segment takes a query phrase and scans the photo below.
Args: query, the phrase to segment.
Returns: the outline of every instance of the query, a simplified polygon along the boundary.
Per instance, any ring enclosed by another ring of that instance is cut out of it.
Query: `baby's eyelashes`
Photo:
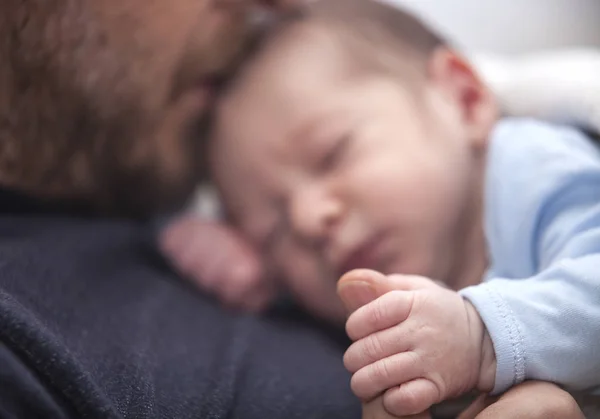
[[[327,151],[323,156],[318,163],[318,171],[322,173],[330,170],[336,167],[344,155],[352,138],[351,135],[345,135],[336,141]]]

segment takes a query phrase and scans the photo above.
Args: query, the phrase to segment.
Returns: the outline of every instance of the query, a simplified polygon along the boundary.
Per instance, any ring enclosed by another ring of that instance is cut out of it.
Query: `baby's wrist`
[[[484,324],[483,328],[483,332],[481,356],[480,372],[477,387],[479,391],[488,393],[492,391],[495,386],[495,380],[497,365],[495,352],[492,341],[487,329]]]
[[[496,357],[491,338],[479,314],[473,305],[467,300],[465,302],[469,316],[470,328],[472,332],[473,344],[480,355],[478,368],[477,381],[475,386],[477,390],[486,393],[491,392],[495,386],[496,364]]]

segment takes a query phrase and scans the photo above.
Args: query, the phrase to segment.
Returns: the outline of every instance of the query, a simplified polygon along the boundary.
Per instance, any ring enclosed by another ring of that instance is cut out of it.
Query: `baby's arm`
[[[600,357],[598,353],[600,337],[600,253],[592,253],[591,249],[600,247],[600,227],[582,231],[561,249],[561,256],[540,274],[523,280],[505,279],[498,278],[486,283],[465,290],[461,293],[471,301],[484,321],[494,344],[497,361],[496,378],[493,393],[499,393],[527,379],[551,381],[573,390],[591,389],[600,385]],[[600,224],[600,205],[597,204],[595,221]]]
[[[519,205],[525,198],[515,200],[514,192],[507,191],[508,199],[519,212],[534,210],[535,215],[527,220],[518,218],[518,213],[503,217],[492,227],[503,235],[495,252],[497,258],[502,258],[501,252],[510,252],[510,248],[517,248],[519,253],[532,252],[523,258],[530,260],[538,274],[521,280],[497,278],[485,283],[465,289],[461,293],[473,303],[485,323],[494,345],[497,361],[497,368],[494,392],[501,392],[527,379],[552,381],[572,389],[591,389],[600,385],[600,358],[598,350],[600,339],[600,165],[597,151],[592,147],[583,148],[581,140],[573,135],[564,139],[562,149],[553,144],[553,152],[537,151],[552,169],[541,173],[518,172],[524,177],[531,177],[525,184],[536,181],[544,186],[528,192],[536,204],[529,209]],[[529,233],[520,233],[531,229],[531,240],[526,238]],[[513,253],[508,259],[516,258]]]

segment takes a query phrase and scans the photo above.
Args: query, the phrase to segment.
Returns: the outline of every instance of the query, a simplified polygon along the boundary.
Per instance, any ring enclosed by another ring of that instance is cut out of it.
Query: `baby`
[[[323,0],[278,25],[267,37],[221,99],[210,155],[213,174],[230,220],[265,257],[270,275],[238,275],[242,277],[281,278],[294,297],[317,315],[336,321],[346,317],[337,290],[351,310],[367,302],[349,316],[345,327],[353,342],[343,361],[352,374],[352,390],[365,401],[384,393],[385,408],[398,416],[419,413],[436,403],[472,390],[499,393],[527,379],[551,381],[572,389],[595,390],[600,384],[600,273],[600,152],[587,137],[573,129],[527,120],[499,119],[493,97],[468,64],[446,41],[410,15],[384,4],[359,0]],[[269,283],[240,284],[232,274],[219,285],[204,284],[230,300],[250,299],[257,308],[271,295]]]

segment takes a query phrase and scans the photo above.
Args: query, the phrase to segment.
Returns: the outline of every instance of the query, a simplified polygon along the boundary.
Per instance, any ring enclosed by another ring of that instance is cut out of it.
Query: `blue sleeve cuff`
[[[526,354],[524,340],[520,328],[512,311],[503,299],[501,294],[495,290],[493,282],[488,282],[460,290],[460,295],[471,302],[478,312],[488,332],[493,343],[497,364],[495,383],[492,394],[500,394],[525,380]]]

